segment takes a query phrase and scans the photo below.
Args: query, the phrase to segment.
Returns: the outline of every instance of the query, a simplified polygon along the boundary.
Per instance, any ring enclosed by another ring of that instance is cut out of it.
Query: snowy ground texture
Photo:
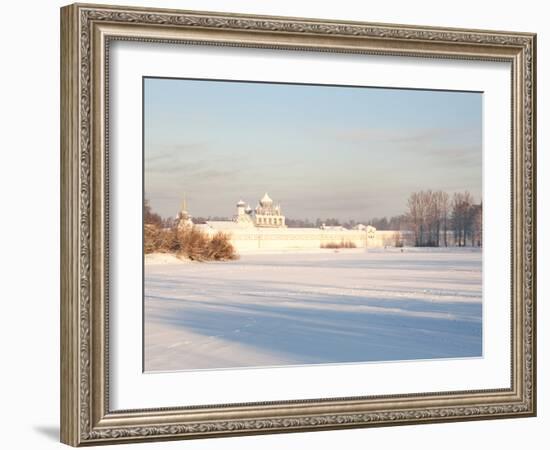
[[[482,356],[482,307],[481,250],[467,249],[366,249],[326,250],[310,253],[242,255],[239,261],[198,263],[168,258],[150,258],[145,267],[145,291],[144,370],[156,371],[247,367],[465,357]]]

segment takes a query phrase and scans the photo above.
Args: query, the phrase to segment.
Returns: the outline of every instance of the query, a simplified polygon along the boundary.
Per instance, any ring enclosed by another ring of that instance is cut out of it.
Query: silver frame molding
[[[61,441],[72,446],[144,441],[303,431],[532,416],[536,415],[536,161],[535,156],[536,34],[527,33],[426,27],[187,11],[76,4],[61,8],[61,404]],[[110,411],[108,391],[108,214],[108,70],[109,44],[114,40],[128,40],[295,50],[477,60],[508,61],[512,68],[512,149],[512,225],[512,296],[511,300],[512,324],[511,387],[507,389],[307,400],[124,411]]]

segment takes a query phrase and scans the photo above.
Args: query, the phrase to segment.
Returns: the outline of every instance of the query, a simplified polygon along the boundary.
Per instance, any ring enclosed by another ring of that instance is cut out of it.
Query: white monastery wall
[[[360,248],[367,247],[367,233],[359,231],[355,232],[350,231],[344,232],[332,231],[328,231],[317,229],[290,229],[272,230],[264,229],[242,232],[231,232],[231,241],[238,251],[257,250],[276,250],[299,249],[318,249],[325,245],[330,244],[351,243]]]
[[[352,243],[358,248],[377,248],[393,246],[402,241],[404,245],[411,245],[407,232],[382,231],[344,230],[328,230],[312,228],[246,228],[215,226],[209,226],[202,229],[212,235],[218,232],[223,232],[229,235],[232,244],[238,252],[242,252],[262,250],[293,250],[318,249],[330,244]]]
[[[348,245],[358,248],[371,248],[410,245],[415,244],[411,232],[387,231],[379,231],[371,226],[358,225],[357,229],[348,229],[336,226],[332,227],[323,225],[319,228],[288,228],[285,223],[285,218],[282,214],[280,205],[276,205],[266,192],[254,210],[241,199],[237,204],[237,213],[232,221],[208,221],[204,224],[196,225],[200,230],[211,235],[221,232],[229,236],[232,244],[238,252],[269,250],[288,250],[317,249],[329,246]],[[184,201],[183,209],[178,216],[179,223],[183,226],[193,226]]]

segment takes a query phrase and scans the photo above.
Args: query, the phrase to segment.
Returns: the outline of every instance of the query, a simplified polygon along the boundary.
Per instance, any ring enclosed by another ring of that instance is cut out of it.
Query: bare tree
[[[480,204],[472,205],[471,209],[472,213],[472,246],[476,246],[481,247],[483,242],[482,216],[482,201]]]
[[[455,245],[462,246],[462,241],[463,221],[464,217],[462,203],[463,205],[462,193],[453,193],[452,210],[451,214]]]
[[[449,207],[449,196],[446,192],[440,191],[440,202],[441,214],[440,214],[443,230],[443,234],[444,244],[446,248],[448,245],[448,235],[447,237],[448,229]]]
[[[453,196],[452,209],[452,219],[455,238],[455,243],[459,246],[466,246],[467,238],[473,239],[472,226],[473,228],[473,211],[472,207],[473,203],[473,196],[467,191],[460,193],[455,193]]]
[[[416,192],[411,194],[408,200],[408,210],[406,215],[409,225],[414,233],[416,246],[431,246],[435,245],[435,240],[434,225],[435,221],[434,217],[435,211],[433,201],[434,196],[432,190]]]
[[[427,224],[429,232],[428,246],[440,246],[441,218],[441,191],[434,191],[429,190],[425,193],[428,213],[427,218]]]
[[[412,230],[414,234],[415,240],[415,246],[422,246],[422,224],[424,219],[423,217],[424,213],[419,193],[413,192],[409,197],[407,204],[408,208],[406,216]]]
[[[447,246],[447,236],[446,238],[447,231],[448,205],[448,194],[440,190],[432,192],[428,190],[426,194],[427,196],[426,201],[428,202],[429,206],[428,222],[430,230],[430,240],[429,245],[440,247],[441,243],[441,235],[443,229],[444,241],[444,245]]]

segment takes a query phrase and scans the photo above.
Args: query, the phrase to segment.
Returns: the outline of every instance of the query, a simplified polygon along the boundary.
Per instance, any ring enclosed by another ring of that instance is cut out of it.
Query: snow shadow
[[[194,349],[212,350],[211,340],[224,343],[224,361],[231,360],[231,349],[253,349],[255,354],[276,355],[291,364],[317,364],[474,357],[482,355],[481,253],[464,252],[456,255],[429,253],[404,255],[364,254],[327,256],[313,255],[299,257],[279,256],[256,256],[232,263],[159,267],[146,272],[145,295],[145,323],[180,331],[194,341],[187,343]],[[153,351],[161,352],[175,343],[156,339]],[[251,366],[240,358],[238,363],[215,367],[220,368]],[[217,363],[205,357],[206,369]],[[204,367],[181,367],[181,369],[200,369]]]

